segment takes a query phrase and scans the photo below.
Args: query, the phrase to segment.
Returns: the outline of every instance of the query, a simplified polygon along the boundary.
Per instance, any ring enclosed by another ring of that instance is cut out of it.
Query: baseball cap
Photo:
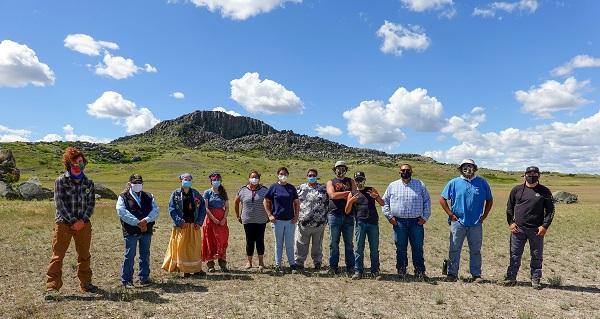
[[[534,166],[530,166],[526,168],[525,173],[525,174],[530,173],[537,173],[539,174],[540,172],[538,167]]]
[[[361,171],[357,171],[356,173],[355,171],[354,178],[356,180],[362,180],[366,179],[365,173]]]
[[[141,175],[139,174],[132,174],[129,178],[129,182],[133,184],[136,184],[143,183],[143,180]]]

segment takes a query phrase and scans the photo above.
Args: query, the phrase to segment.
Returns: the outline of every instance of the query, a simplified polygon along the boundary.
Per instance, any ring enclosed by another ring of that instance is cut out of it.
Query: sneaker
[[[91,293],[95,293],[99,290],[97,286],[96,286],[91,283],[89,283],[85,285],[80,287],[80,290],[83,292]]]
[[[415,277],[417,281],[426,281],[428,280],[428,276],[424,273],[426,272],[417,272],[416,274],[415,272]]]
[[[224,260],[218,260],[219,268],[220,266],[221,271],[225,273],[229,272],[229,269],[227,267],[227,262]]]
[[[376,280],[382,280],[383,278],[383,276],[378,272],[374,272],[372,273],[371,274],[372,278],[374,278]]]
[[[275,265],[274,269],[274,273],[277,274],[283,274],[283,272],[284,272],[282,267],[278,265]]]
[[[357,272],[355,272],[353,276],[350,278],[353,280],[358,280],[362,279],[362,275],[363,276],[361,273]]]
[[[131,282],[126,282],[128,283],[123,283],[123,288],[128,289],[134,289],[135,287],[133,283]]]
[[[472,276],[472,282],[475,283],[480,284],[484,282],[484,279],[480,276]]]
[[[347,277],[351,277],[353,276],[355,272],[354,268],[347,268],[346,273]]]
[[[49,289],[47,290],[46,290],[44,298],[47,301],[56,301],[61,299],[61,296],[58,290],[56,289]]]
[[[299,273],[298,266],[294,264],[295,265],[291,265],[290,267],[292,275],[293,274],[297,274]]]
[[[147,287],[151,285],[152,283],[153,282],[149,279],[145,279],[147,280],[141,280],[139,284],[139,287]],[[196,275],[198,274],[197,272]]]
[[[532,288],[538,290],[542,289],[542,286],[539,278],[533,278],[531,281],[532,284]]]
[[[321,263],[315,263],[314,266],[314,271],[317,272],[321,271],[321,267],[322,267]]]
[[[505,277],[502,283],[505,286],[514,286],[518,283],[517,282],[516,278],[506,276],[508,277]]]
[[[208,262],[207,263],[208,272],[210,273],[214,273],[216,271],[215,266],[215,262],[213,261],[210,261]]]
[[[397,273],[398,279],[403,280],[405,279],[407,274],[406,275],[406,270],[398,270]]]
[[[448,274],[445,279],[446,282],[456,282],[457,280],[457,276],[449,274]]]
[[[331,276],[335,276],[339,274],[339,268],[330,268],[326,270],[322,270],[321,273],[323,275]]]

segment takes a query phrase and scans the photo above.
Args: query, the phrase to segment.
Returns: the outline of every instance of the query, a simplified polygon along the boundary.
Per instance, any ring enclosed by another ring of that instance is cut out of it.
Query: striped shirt
[[[406,185],[401,179],[391,183],[386,190],[383,197],[385,204],[383,207],[383,212],[387,219],[391,219],[392,217],[401,218],[416,218],[421,217],[426,220],[431,216],[431,205],[430,196],[424,183],[417,179],[411,179]]]
[[[89,221],[95,206],[95,189],[93,181],[84,175],[78,184],[70,176],[69,172],[65,172],[55,180],[54,198],[56,209],[55,222],[60,223],[74,224],[77,220]]]
[[[238,194],[242,207],[241,218],[243,224],[250,224],[254,223],[259,224],[263,224],[268,222],[268,218],[263,204],[264,197],[268,190],[265,186],[260,185],[256,190],[250,190],[248,186],[244,186],[239,190]]]

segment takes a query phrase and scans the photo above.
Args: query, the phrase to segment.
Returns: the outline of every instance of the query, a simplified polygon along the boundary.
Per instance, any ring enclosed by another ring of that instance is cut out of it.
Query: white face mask
[[[133,192],[137,193],[141,192],[143,188],[143,184],[131,184],[131,188]]]
[[[259,183],[259,179],[257,178],[249,178],[249,180],[250,184],[255,185],[257,185]]]
[[[286,175],[278,175],[278,177],[279,181],[283,182],[287,182],[288,178],[288,176]]]

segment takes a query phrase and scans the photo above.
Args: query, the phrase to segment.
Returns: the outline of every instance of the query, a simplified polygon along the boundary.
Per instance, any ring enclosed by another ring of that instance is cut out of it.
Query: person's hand
[[[513,224],[510,224],[509,228],[511,232],[511,233],[516,234],[518,231],[518,227],[516,223],[511,223]]]
[[[146,232],[147,230],[147,221],[144,219],[143,219],[139,221],[137,225],[140,229],[142,232]]]
[[[360,195],[360,193],[358,192],[354,194],[350,197],[349,201],[353,203],[357,201]]]
[[[452,221],[458,221],[458,217],[454,214],[453,214],[449,216]]]
[[[368,193],[371,197],[375,199],[381,196],[379,194],[376,190],[370,190]]]
[[[395,217],[392,217],[392,218],[388,220],[390,224],[394,225],[395,226],[397,225],[397,221]]]
[[[424,219],[425,218],[419,217],[418,219],[418,223],[419,225],[423,225],[428,221]]]
[[[276,223],[276,220],[274,216],[273,215],[269,215],[269,222],[274,223],[272,224]]]
[[[71,227],[74,231],[78,231],[84,228],[85,224],[85,222],[84,221],[80,219],[81,220],[77,220]]]
[[[193,226],[194,224],[193,228],[194,226],[194,230],[198,230],[201,226],[202,225],[194,223]]]
[[[298,221],[298,217],[295,216],[291,221],[292,224],[296,224]]]
[[[485,214],[481,216],[479,220],[479,223],[483,223],[483,221],[487,218],[487,214],[486,216]]]
[[[225,225],[227,220],[225,216],[223,219],[219,221],[219,225],[223,226]]]
[[[542,237],[546,234],[547,229],[543,226],[539,226],[538,229],[538,231],[536,235]]]

